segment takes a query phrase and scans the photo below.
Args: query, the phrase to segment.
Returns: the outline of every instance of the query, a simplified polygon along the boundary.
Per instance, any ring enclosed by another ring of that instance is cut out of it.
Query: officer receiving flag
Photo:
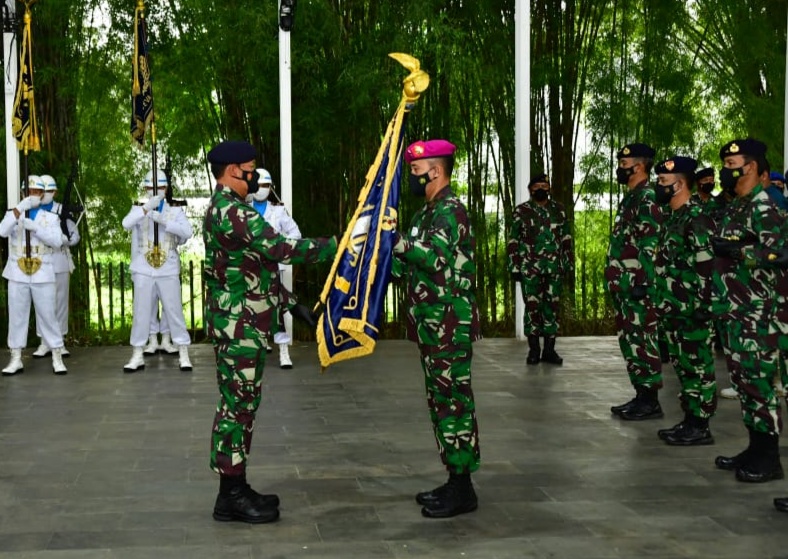
[[[371,354],[378,338],[382,312],[392,266],[392,248],[396,240],[397,208],[399,201],[404,141],[405,116],[429,83],[429,76],[420,69],[418,60],[401,53],[390,54],[411,72],[404,80],[403,97],[394,116],[390,122],[374,162],[368,171],[365,184],[359,196],[359,203],[340,243],[336,257],[320,298],[320,304],[326,310],[320,318],[317,329],[318,353],[323,368],[339,361]]]

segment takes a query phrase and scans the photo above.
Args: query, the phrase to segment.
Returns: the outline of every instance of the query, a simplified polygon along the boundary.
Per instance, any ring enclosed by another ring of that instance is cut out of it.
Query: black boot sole
[[[672,446],[705,446],[714,444],[714,438],[712,437],[705,438],[692,440],[680,440],[682,439],[671,440],[669,436],[667,438],[663,439],[666,444]]]
[[[740,468],[736,470],[736,480],[745,483],[763,483],[776,480],[780,480],[784,478],[784,472],[781,468],[765,473],[750,472],[750,471]]]
[[[427,518],[449,518],[463,514],[470,513],[478,509],[478,502],[473,503],[469,503],[462,506],[451,509],[432,509],[426,506],[421,510],[422,515]]]
[[[280,514],[277,508],[272,513],[264,516],[249,516],[238,513],[232,513],[218,511],[214,510],[213,515],[214,520],[221,522],[228,522],[235,521],[253,524],[261,524],[274,522],[279,519]]]

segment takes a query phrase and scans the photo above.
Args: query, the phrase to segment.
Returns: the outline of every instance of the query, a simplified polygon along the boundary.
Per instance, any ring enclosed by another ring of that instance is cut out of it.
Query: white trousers
[[[190,345],[190,337],[186,327],[181,300],[181,288],[179,276],[151,277],[139,274],[134,274],[133,279],[134,286],[133,319],[130,340],[130,344],[134,347],[144,347],[149,339],[151,323],[151,317],[158,292],[162,306],[162,313],[166,318],[171,331],[172,342],[176,345]]]
[[[159,318],[159,303],[161,296],[157,285],[155,297],[152,300],[151,320],[150,327],[150,334],[169,333],[170,330],[166,315],[162,312]]]
[[[32,301],[35,313],[37,329],[41,331],[41,338],[48,347],[55,349],[63,347],[63,338],[55,315],[56,295],[56,283],[24,283],[8,280],[8,299],[9,321],[8,345],[9,349],[22,349],[26,347],[29,326],[30,306]]]
[[[61,332],[61,336],[65,337],[68,332],[69,291],[70,276],[70,272],[61,272],[55,274],[56,280],[55,315]],[[36,333],[39,338],[42,338],[41,331],[38,321],[36,323]]]

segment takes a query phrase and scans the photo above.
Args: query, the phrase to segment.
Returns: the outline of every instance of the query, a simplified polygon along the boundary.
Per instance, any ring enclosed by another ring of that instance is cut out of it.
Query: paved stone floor
[[[715,454],[738,452],[746,443],[737,402],[723,400],[713,426],[717,444],[699,448],[671,448],[656,439],[655,430],[678,421],[677,382],[669,365],[662,398],[666,419],[630,424],[610,417],[609,407],[632,396],[614,338],[569,338],[558,340],[566,365],[524,367],[525,345],[513,339],[488,339],[475,344],[474,381],[484,465],[474,478],[481,505],[477,512],[448,520],[423,520],[412,496],[445,480],[430,432],[416,347],[408,342],[384,341],[372,357],[335,365],[321,376],[313,344],[298,344],[291,350],[297,368],[281,371],[274,354],[269,362],[248,475],[255,488],[280,494],[282,518],[277,524],[253,526],[213,521],[210,515],[219,481],[208,468],[209,431],[217,398],[210,345],[192,347],[193,373],[180,373],[175,357],[150,357],[145,372],[124,376],[122,366],[131,353],[127,347],[73,349],[67,377],[52,376],[48,361],[28,358],[24,375],[0,378],[0,558],[340,558],[765,558],[788,557],[788,515],[773,511],[771,498],[788,494],[788,480],[755,486],[735,482],[732,473],[713,469]],[[727,387],[722,360],[718,360],[718,376]]]

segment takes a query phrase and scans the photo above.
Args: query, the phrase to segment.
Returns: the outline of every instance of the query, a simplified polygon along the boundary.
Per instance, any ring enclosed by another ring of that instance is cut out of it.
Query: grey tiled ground
[[[661,400],[668,416],[663,420],[630,424],[611,418],[608,407],[632,396],[614,338],[570,338],[558,340],[566,365],[524,367],[525,345],[513,339],[488,339],[475,344],[474,380],[484,466],[474,478],[481,504],[477,513],[443,521],[422,519],[412,495],[444,480],[429,428],[416,347],[406,342],[381,342],[374,356],[336,365],[321,376],[313,344],[297,344],[291,351],[297,368],[282,372],[274,355],[266,374],[264,397],[258,418],[249,477],[255,488],[280,494],[282,518],[277,524],[260,526],[214,523],[210,514],[219,482],[207,466],[210,423],[217,398],[210,345],[192,348],[193,373],[180,373],[175,357],[149,357],[146,371],[130,376],[121,373],[129,348],[73,349],[66,378],[51,375],[48,360],[27,359],[24,375],[0,379],[0,558],[134,559],[139,558],[319,558],[701,558],[788,557],[788,516],[772,510],[771,497],[788,494],[788,481],[755,486],[736,483],[731,473],[714,470],[713,459],[718,453],[737,453],[746,442],[737,402],[723,400],[712,427],[718,444],[701,448],[668,448],[655,437],[655,430],[678,421],[677,382],[669,365]],[[722,360],[717,375],[726,383]]]

